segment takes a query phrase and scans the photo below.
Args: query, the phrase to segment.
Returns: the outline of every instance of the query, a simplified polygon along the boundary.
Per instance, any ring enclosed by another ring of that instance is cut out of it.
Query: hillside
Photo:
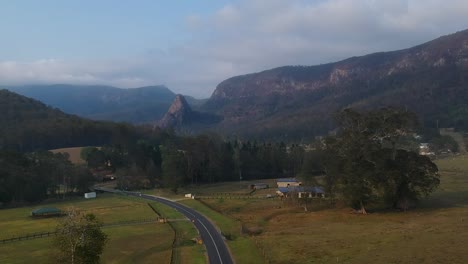
[[[44,104],[36,100],[22,96],[7,90],[0,90],[0,135],[0,148],[26,151],[40,149],[51,149],[65,147],[96,145],[106,144],[117,138],[126,137],[126,140],[130,140],[135,132],[129,126],[107,122],[101,122],[84,119],[74,115],[66,114],[59,110],[48,107]]]
[[[55,107],[67,113],[74,114],[95,120],[106,120],[120,122],[127,122],[136,124],[152,122],[161,118],[164,114],[174,98],[175,94],[165,86],[152,86],[129,89],[122,89],[109,86],[85,86],[60,84],[58,85],[40,85],[18,86],[4,87],[10,90],[25,96],[33,98],[53,107]],[[195,106],[205,101],[189,97],[188,101]]]
[[[397,51],[376,53],[359,57],[354,57],[338,62],[314,66],[287,66],[256,73],[233,77],[220,83],[202,109],[223,115],[224,119],[220,126],[222,130],[254,137],[264,136],[285,139],[309,137],[326,133],[333,128],[332,114],[338,110],[348,107],[371,108],[386,106],[399,106],[417,112],[426,126],[436,126],[437,121],[440,127],[454,127],[468,129],[468,45],[468,29],[451,35],[445,36],[412,48]]]

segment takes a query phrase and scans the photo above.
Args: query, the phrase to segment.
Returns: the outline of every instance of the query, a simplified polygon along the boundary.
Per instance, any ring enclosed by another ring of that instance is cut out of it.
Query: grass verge
[[[263,263],[264,261],[261,255],[256,249],[254,242],[241,234],[241,226],[239,222],[220,213],[215,211],[196,200],[185,200],[180,202],[196,210],[206,216],[218,226],[221,232],[227,239],[227,243],[236,263]]]

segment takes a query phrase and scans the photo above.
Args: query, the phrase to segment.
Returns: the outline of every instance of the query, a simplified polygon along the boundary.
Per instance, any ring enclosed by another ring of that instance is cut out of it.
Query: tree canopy
[[[366,214],[365,205],[374,198],[383,198],[389,205],[406,210],[412,202],[431,193],[439,185],[439,178],[437,166],[428,158],[420,156],[399,143],[406,137],[411,137],[417,124],[417,120],[414,114],[400,109],[384,108],[374,111],[361,113],[350,109],[345,110],[336,115],[339,126],[339,130],[336,136],[328,138],[325,143],[325,151],[329,158],[324,158],[324,166],[327,173],[326,181],[328,190],[340,189],[342,194],[351,205]]]
[[[102,225],[93,214],[82,214],[72,208],[68,211],[66,216],[62,222],[57,227],[57,234],[54,239],[54,243],[59,251],[56,259],[58,263],[85,264],[92,264],[100,262],[100,258],[107,240],[107,236],[101,229]]]

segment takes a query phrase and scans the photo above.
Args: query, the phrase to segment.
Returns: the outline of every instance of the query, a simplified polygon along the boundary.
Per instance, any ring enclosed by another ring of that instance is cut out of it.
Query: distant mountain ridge
[[[75,115],[66,114],[57,109],[51,108],[36,100],[35,100],[4,89],[0,91],[0,123],[0,148],[24,151],[51,149],[66,147],[99,145],[107,144],[115,138],[121,138],[130,139],[134,129],[126,125],[108,122],[96,121],[81,118]]]
[[[58,84],[56,85],[39,85],[13,86],[1,87],[38,100],[46,104],[60,109],[65,112],[96,120],[105,120],[121,122],[138,123],[149,123],[160,119],[164,114],[176,95],[164,85],[142,87],[138,88],[124,89],[108,86],[96,85],[92,86],[74,85]],[[198,105],[204,101],[188,97],[188,99],[192,104]]]
[[[407,49],[388,52],[381,52],[359,57],[354,57],[338,62],[314,66],[286,66],[251,74],[233,77],[221,82],[202,109],[225,117],[220,125],[224,131],[251,136],[260,136],[283,138],[303,138],[323,134],[335,127],[331,115],[336,111],[347,107],[372,108],[390,105],[404,107],[419,114],[425,124],[435,126],[437,119],[440,126],[468,127],[468,116],[461,113],[468,113],[468,29]]]

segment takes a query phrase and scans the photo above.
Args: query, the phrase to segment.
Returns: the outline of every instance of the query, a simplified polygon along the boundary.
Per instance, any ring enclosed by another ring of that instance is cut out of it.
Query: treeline
[[[94,182],[94,178],[90,172],[86,167],[72,165],[68,158],[68,155],[59,153],[55,154],[48,151],[44,151],[27,153],[23,153],[8,151],[0,151],[0,206],[10,204],[18,204],[38,202],[52,197],[57,198],[63,198],[71,192],[83,192],[87,191],[89,186]]]
[[[169,131],[157,131],[147,138],[138,140],[134,144],[109,146],[100,148],[87,148],[82,151],[82,155],[90,168],[108,170],[115,174],[118,180],[118,187],[129,190],[133,189],[150,188],[157,186],[169,187],[176,191],[179,187],[190,184],[213,183],[223,181],[248,180],[294,176],[302,170],[305,150],[297,145],[288,146],[284,143],[261,143],[248,141],[244,142],[239,140],[227,141],[216,135],[201,135],[193,137],[179,137]]]

